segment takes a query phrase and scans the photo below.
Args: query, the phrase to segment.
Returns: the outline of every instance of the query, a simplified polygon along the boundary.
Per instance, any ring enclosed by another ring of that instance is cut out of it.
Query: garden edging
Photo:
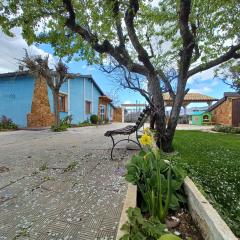
[[[202,194],[190,178],[186,177],[184,181],[184,187],[188,200],[188,204],[189,210],[193,219],[199,227],[203,236],[204,240],[239,240],[233,233],[218,213]],[[127,192],[122,211],[118,228],[116,240],[118,240],[124,235],[124,231],[121,230],[122,225],[127,222],[127,214],[126,212],[129,207],[136,207],[137,195],[137,187],[129,183]]]
[[[188,198],[188,204],[189,210],[193,219],[199,227],[205,240],[237,240],[236,236],[235,236],[227,225],[218,213],[197,188],[193,181],[187,176],[184,181],[184,186],[185,192]]]
[[[128,187],[126,197],[124,201],[123,209],[122,210],[117,233],[116,240],[119,240],[125,233],[125,232],[121,230],[122,225],[127,222],[128,217],[127,216],[127,212],[126,212],[129,207],[135,208],[137,203],[137,186],[130,183],[128,183]]]

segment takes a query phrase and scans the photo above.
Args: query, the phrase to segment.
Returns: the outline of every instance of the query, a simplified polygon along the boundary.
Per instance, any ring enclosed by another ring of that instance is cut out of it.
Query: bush
[[[69,115],[67,116],[62,119],[61,120],[61,125],[68,125],[66,126],[71,127],[72,117],[72,115]]]
[[[51,130],[54,132],[59,132],[66,131],[69,126],[65,124],[60,124],[60,126],[53,125],[51,126]]]
[[[90,122],[93,124],[97,124],[98,122],[98,116],[96,115],[91,115],[90,118]]]
[[[79,123],[78,125],[79,127],[92,126],[93,124],[88,121],[90,120],[86,120],[84,121]]]
[[[5,116],[3,114],[0,120],[0,129],[16,129],[18,128],[16,124],[11,120],[12,119]]]
[[[235,127],[223,125],[216,125],[212,130],[217,132],[232,133],[236,134],[240,134],[240,127]]]

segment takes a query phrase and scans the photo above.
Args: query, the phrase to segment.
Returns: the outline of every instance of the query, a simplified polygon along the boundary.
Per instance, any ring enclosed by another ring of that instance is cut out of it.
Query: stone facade
[[[232,125],[232,100],[231,98],[227,98],[225,101],[215,108],[212,112],[212,121],[216,124],[228,125]]]
[[[31,114],[30,112],[27,116],[27,123],[28,127],[44,127],[51,126],[54,122],[54,115],[51,111],[48,96],[48,90],[46,80],[40,77],[35,80],[33,99],[32,97],[32,99]]]
[[[119,107],[114,109],[113,120],[115,122],[122,122],[122,109],[123,108]]]

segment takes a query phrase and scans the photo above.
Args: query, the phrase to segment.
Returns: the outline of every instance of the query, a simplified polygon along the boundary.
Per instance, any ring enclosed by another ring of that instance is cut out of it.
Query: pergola
[[[184,109],[184,114],[186,114],[186,107],[191,103],[201,103],[206,102],[208,105],[210,107],[214,101],[218,101],[218,99],[199,93],[187,93],[184,98],[184,100],[182,106]],[[124,122],[124,109],[127,108],[132,107],[136,107],[142,108],[146,106],[146,104],[123,104],[121,105],[122,109],[122,122]],[[166,107],[171,107],[173,103],[173,101],[168,92],[163,94],[164,102]]]
[[[206,102],[209,106],[211,105],[213,101],[219,101],[217,100],[219,99],[215,98],[199,93],[187,93],[184,98],[183,105],[181,106],[185,107],[191,103],[199,103]],[[171,97],[170,97],[169,93],[164,93],[163,96],[165,104],[165,106],[172,106],[173,102]]]
[[[211,97],[200,93],[187,93],[184,98],[184,100],[182,106],[184,109],[184,115],[186,115],[186,107],[191,103],[207,103],[209,107],[212,105],[212,102],[217,101],[219,100],[216,98]],[[173,101],[169,94],[170,93],[164,93],[163,96],[165,104],[165,106],[167,106],[171,107],[173,103]]]

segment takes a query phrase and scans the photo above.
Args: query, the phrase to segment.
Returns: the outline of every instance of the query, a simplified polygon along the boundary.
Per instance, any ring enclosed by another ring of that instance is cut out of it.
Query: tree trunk
[[[60,126],[60,122],[59,109],[59,91],[57,90],[52,90],[53,96],[54,109],[55,121],[55,126],[59,127]]]
[[[185,94],[185,90],[187,79],[185,78],[181,79],[179,79],[178,83],[176,96],[174,100],[170,116],[167,127],[166,131],[166,135],[164,137],[162,141],[162,147],[163,151],[168,152],[174,151],[173,150],[172,143],[175,133],[182,104],[183,104],[183,102]]]
[[[186,79],[180,80],[178,85],[176,97],[175,97],[167,127],[166,124],[165,109],[163,97],[158,78],[153,74],[149,79],[150,84],[149,84],[151,92],[153,98],[154,110],[154,114],[150,118],[150,128],[156,130],[156,142],[157,146],[165,152],[172,152],[173,148],[172,144],[180,112],[182,104],[184,99],[185,93]]]
[[[153,130],[155,129],[155,115],[156,114],[152,113],[150,115],[150,129]]]
[[[165,111],[164,102],[159,80],[156,74],[154,72],[153,74],[149,74],[149,89],[151,92],[154,107],[152,115],[155,118],[151,118],[151,123],[150,121],[151,127],[155,126],[154,127],[156,131],[156,143],[159,148],[162,148],[162,140],[164,137],[166,133],[166,128]]]

